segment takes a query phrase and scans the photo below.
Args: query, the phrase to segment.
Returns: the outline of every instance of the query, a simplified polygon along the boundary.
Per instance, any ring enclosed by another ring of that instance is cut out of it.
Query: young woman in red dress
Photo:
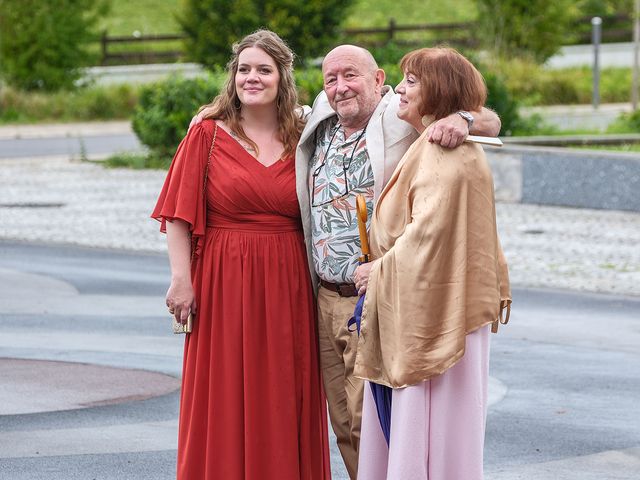
[[[330,476],[326,413],[318,364],[314,301],[310,282],[295,187],[294,150],[303,126],[292,71],[294,54],[274,32],[262,30],[248,36],[234,46],[227,82],[222,93],[211,104],[208,119],[192,127],[178,148],[152,216],[161,221],[161,231],[166,231],[171,269],[171,283],[165,300],[170,311],[183,323],[190,312],[194,314],[193,333],[186,335],[180,408],[177,476],[179,480],[328,480]],[[209,154],[215,130],[215,140],[210,161]]]

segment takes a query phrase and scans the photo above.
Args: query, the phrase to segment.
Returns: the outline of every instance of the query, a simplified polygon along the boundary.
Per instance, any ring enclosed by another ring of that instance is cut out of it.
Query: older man
[[[360,253],[355,203],[357,193],[365,196],[369,212],[405,151],[417,137],[415,129],[397,118],[398,98],[390,87],[384,85],[385,75],[367,50],[351,45],[342,45],[329,52],[322,63],[324,90],[316,99],[296,151],[297,188],[311,272],[317,290],[320,360],[331,421],[343,459],[351,478],[356,479],[363,389],[363,381],[352,376],[358,339],[347,330],[347,323],[358,299],[353,277]],[[484,109],[480,112],[459,112],[439,121],[431,127],[430,140],[446,147],[455,147],[461,143],[469,132],[494,136],[500,131],[500,121],[495,113]]]

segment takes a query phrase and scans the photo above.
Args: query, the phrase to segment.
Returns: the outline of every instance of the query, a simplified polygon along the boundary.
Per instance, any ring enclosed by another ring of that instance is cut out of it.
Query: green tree
[[[480,35],[484,45],[497,54],[504,57],[511,56],[528,56],[540,62],[545,60],[557,52],[561,46],[567,42],[572,23],[579,14],[575,0],[478,0],[478,10],[481,29]]]
[[[81,67],[89,65],[93,57],[88,48],[88,44],[97,38],[93,30],[99,17],[107,11],[107,3],[103,0],[0,0],[0,72],[7,82],[19,88],[30,90],[54,90],[73,86],[73,82],[81,75]]]
[[[278,33],[301,59],[317,56],[326,52],[327,47],[331,46],[339,35],[339,27],[354,0],[186,0],[183,13],[177,18],[187,38],[185,46],[188,57],[208,67],[227,64],[230,54],[230,46],[244,36],[259,28],[268,28]]]
[[[165,80],[146,85],[141,89],[139,102],[135,109],[132,121],[133,129],[140,141],[150,149],[153,155],[169,161],[176,147],[187,132],[189,121],[198,107],[211,101],[219,92],[224,76],[210,75],[193,79],[186,79],[179,77],[171,77]]]
[[[630,40],[630,35],[625,35],[624,31],[631,32],[633,28],[633,24],[632,20],[634,5],[633,7],[634,0],[578,0],[577,7],[581,16],[584,17],[582,21],[574,26],[574,30],[577,35],[577,40],[579,43],[590,42],[592,34],[592,27],[591,22],[587,19],[597,16],[602,17],[603,21],[602,26],[602,41],[607,42],[626,41]],[[627,18],[623,18],[626,14]]]
[[[624,14],[631,14],[633,11],[633,0],[579,0],[578,5],[581,15],[586,16]]]

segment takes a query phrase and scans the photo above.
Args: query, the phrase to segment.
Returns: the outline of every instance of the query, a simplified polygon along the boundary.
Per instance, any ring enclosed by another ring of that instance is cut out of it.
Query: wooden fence
[[[476,33],[479,26],[475,22],[411,25],[399,25],[391,18],[387,26],[378,28],[344,29],[340,40],[369,47],[381,46],[391,42],[405,46],[423,46],[444,43],[457,47],[477,47],[479,43]],[[183,55],[176,43],[186,38],[182,34],[122,36],[109,36],[104,32],[101,39],[101,65],[176,62]],[[627,42],[632,40],[632,21],[629,15],[603,16],[602,42]],[[580,44],[587,44],[591,42],[591,17],[583,17],[576,24],[576,30],[571,43]]]
[[[632,16],[629,14],[617,14],[615,15],[601,16],[602,20],[602,43],[627,42],[632,42],[633,30]],[[591,17],[582,17],[575,25],[577,31],[573,43],[576,44],[589,44],[592,42],[591,23]]]
[[[171,41],[175,46],[175,42],[183,40],[185,36],[181,34],[143,35],[121,36],[108,36],[106,31],[102,33],[101,40],[101,65],[141,64],[160,63],[172,63],[178,61],[183,54],[179,49],[174,49],[173,44],[171,49],[166,49],[166,45]],[[114,52],[111,46],[115,46],[118,51]],[[151,48],[155,46],[165,48]]]
[[[342,32],[346,40],[365,46],[381,46],[389,42],[393,42],[400,45],[417,46],[424,46],[431,44],[447,43],[453,46],[459,46],[470,47],[477,46],[478,42],[473,32],[478,25],[474,22],[468,22],[433,24],[401,25],[396,24],[395,20],[390,19],[387,27],[358,29],[346,29]]]

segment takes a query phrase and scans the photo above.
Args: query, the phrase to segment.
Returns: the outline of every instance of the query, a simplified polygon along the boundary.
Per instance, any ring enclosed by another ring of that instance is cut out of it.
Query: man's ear
[[[386,76],[384,70],[382,69],[377,69],[375,73],[376,84],[376,88],[377,92],[381,92],[382,88],[384,85],[385,80]]]

